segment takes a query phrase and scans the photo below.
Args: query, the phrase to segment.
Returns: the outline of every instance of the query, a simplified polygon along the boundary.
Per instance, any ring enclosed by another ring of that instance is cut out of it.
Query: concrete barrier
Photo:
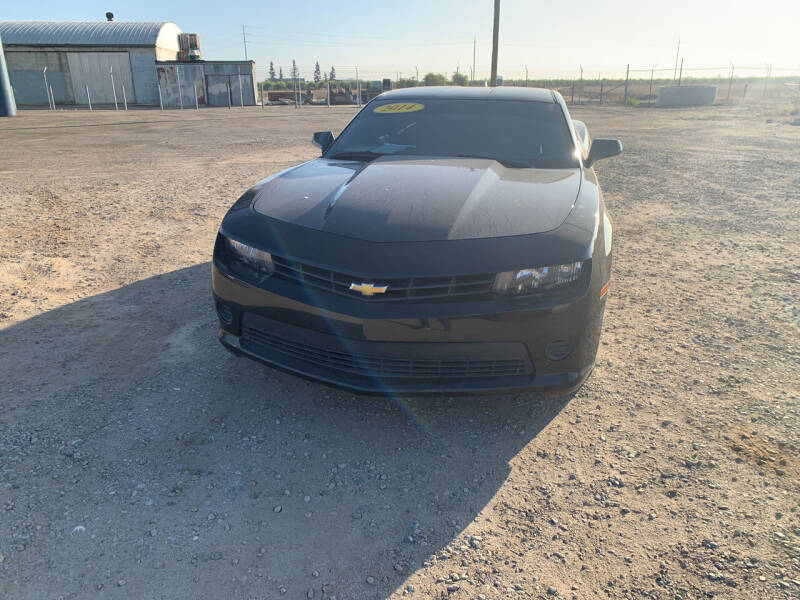
[[[659,87],[656,106],[661,107],[692,106],[709,105],[714,103],[716,99],[718,88],[716,85],[683,85],[679,86],[673,85]]]

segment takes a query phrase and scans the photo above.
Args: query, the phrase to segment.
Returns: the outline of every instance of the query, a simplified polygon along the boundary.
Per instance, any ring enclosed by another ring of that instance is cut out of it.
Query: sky
[[[242,25],[245,29],[248,58],[256,61],[258,75],[265,77],[270,60],[289,74],[292,60],[296,60],[302,77],[311,77],[316,60],[324,72],[335,66],[338,78],[353,76],[357,66],[362,79],[409,77],[435,71],[450,76],[457,70],[468,75],[472,69],[474,39],[476,78],[489,77],[494,0],[269,0],[214,2],[207,0],[134,1],[36,0],[25,2],[8,0],[0,18],[10,20],[104,20],[105,12],[113,11],[118,21],[173,21],[185,32],[199,33],[202,56],[207,59],[245,59]],[[645,2],[641,0],[573,0],[566,2],[523,0],[501,0],[499,74],[508,79],[529,78],[578,77],[582,66],[586,78],[623,76],[628,63],[632,70],[675,69],[678,40],[686,74],[707,75],[728,74],[732,62],[740,74],[763,74],[766,64],[774,64],[774,74],[800,74],[800,0],[753,0]]]

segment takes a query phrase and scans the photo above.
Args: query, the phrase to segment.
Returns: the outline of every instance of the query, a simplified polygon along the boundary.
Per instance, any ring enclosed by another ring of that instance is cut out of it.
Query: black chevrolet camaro
[[[384,93],[369,102],[336,138],[328,131],[313,135],[323,156],[265,178],[243,194],[225,216],[216,239],[212,264],[213,293],[220,323],[219,340],[233,352],[306,377],[364,393],[428,394],[522,390],[559,394],[576,389],[591,372],[598,347],[612,260],[612,229],[592,163],[622,151],[619,140],[590,139],[583,123],[572,120],[562,97],[552,90],[519,88],[411,88]]]

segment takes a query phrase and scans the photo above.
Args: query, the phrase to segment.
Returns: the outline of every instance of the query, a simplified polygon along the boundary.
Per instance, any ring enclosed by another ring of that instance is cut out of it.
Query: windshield
[[[569,168],[578,167],[578,159],[562,109],[558,104],[527,101],[444,99],[422,99],[418,102],[372,102],[354,118],[326,154],[330,158],[356,159],[365,160],[383,155],[405,155],[435,157],[475,157],[495,159],[509,167]]]

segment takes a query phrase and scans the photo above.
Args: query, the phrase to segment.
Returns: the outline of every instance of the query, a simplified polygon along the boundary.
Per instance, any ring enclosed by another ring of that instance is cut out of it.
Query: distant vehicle
[[[619,140],[590,139],[585,124],[571,119],[563,98],[554,90],[518,88],[435,88],[405,88],[376,96],[335,139],[330,131],[314,133],[313,142],[322,148],[322,157],[272,175],[256,184],[235,203],[222,222],[213,252],[212,285],[220,325],[218,338],[229,350],[296,374],[363,393],[422,394],[529,390],[558,395],[578,388],[592,370],[598,346],[612,262],[612,227],[592,164],[622,151]]]

